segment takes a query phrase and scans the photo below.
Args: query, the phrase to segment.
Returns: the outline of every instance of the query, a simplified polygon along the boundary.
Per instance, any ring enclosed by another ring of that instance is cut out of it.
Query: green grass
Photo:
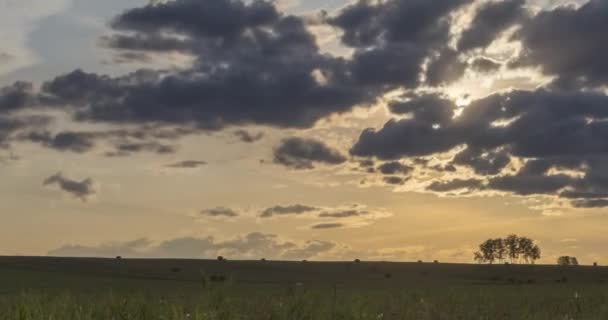
[[[373,263],[227,262],[186,260],[127,260],[20,258],[0,258],[0,319],[54,319],[59,320],[116,319],[274,319],[278,320],[319,319],[410,319],[414,320],[437,319],[551,319],[608,319],[608,269],[591,267],[563,268],[552,266],[495,266],[428,264]],[[226,280],[211,282],[211,277],[220,275]]]

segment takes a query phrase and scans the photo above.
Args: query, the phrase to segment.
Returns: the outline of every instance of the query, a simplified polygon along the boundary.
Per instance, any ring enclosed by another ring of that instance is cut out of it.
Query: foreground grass
[[[221,320],[242,319],[283,319],[287,320],[310,319],[408,319],[414,320],[437,319],[552,319],[608,319],[608,292],[604,286],[537,285],[438,287],[403,289],[395,291],[342,289],[338,288],[307,288],[303,286],[290,286],[281,290],[277,288],[261,288],[244,295],[238,287],[220,285],[194,292],[129,292],[115,292],[95,293],[43,291],[0,296],[0,319],[38,320],[47,319],[69,320],[108,319],[124,320],[139,319],[213,319]]]
[[[594,267],[561,268],[553,266],[490,266],[435,264],[370,263],[228,262],[185,260],[149,260],[65,259],[0,257],[0,320],[187,320],[194,319],[217,320],[346,320],[351,319],[372,320],[508,320],[583,320],[608,319],[608,268]]]

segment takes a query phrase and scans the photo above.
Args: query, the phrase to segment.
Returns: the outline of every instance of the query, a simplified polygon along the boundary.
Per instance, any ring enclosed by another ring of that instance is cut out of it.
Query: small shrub
[[[226,259],[222,256],[218,256],[217,259],[219,261],[225,261]]]
[[[181,269],[177,267],[173,267],[172,269],[171,267],[171,272],[175,273],[179,273],[181,270]]]
[[[435,265],[436,264],[439,264],[439,261],[438,260],[434,260]]]
[[[594,262],[593,265],[594,267],[598,267],[598,263],[596,262]]]
[[[359,259],[355,259],[354,261],[355,263],[359,263],[362,261]]]
[[[261,259],[262,262],[265,262],[268,261],[264,258]]]
[[[116,260],[122,260],[122,256],[116,256]]]
[[[392,275],[391,273],[387,273],[383,276],[385,276],[385,278],[389,279],[393,276]]]
[[[418,263],[421,264],[424,262],[422,260],[418,260]]]

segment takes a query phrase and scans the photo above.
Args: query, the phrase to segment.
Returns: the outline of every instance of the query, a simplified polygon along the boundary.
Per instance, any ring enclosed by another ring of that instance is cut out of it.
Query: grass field
[[[470,319],[608,319],[608,268],[596,267],[523,266],[513,265],[476,265],[364,262],[306,262],[88,259],[0,257],[0,319],[52,319],[59,320],[84,319],[269,319]]]

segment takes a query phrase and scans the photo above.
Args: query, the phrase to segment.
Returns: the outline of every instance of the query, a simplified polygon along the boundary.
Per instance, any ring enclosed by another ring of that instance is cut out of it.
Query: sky
[[[477,245],[486,239],[515,233],[535,240],[542,249],[542,263],[552,263],[561,255],[577,256],[581,263],[608,263],[606,227],[608,223],[608,83],[607,39],[608,11],[607,1],[495,0],[401,0],[363,1],[117,0],[0,0],[0,255],[198,258],[317,260],[371,260],[472,262]]]

